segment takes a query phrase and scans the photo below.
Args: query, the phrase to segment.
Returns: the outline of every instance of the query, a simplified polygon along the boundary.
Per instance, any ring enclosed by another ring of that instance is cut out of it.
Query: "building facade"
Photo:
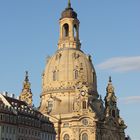
[[[49,58],[48,58],[46,66],[42,76],[42,93],[41,97],[40,110],[44,115],[49,116],[51,120],[54,124],[57,135],[55,140],[125,140],[125,135],[124,131],[126,127],[123,120],[120,116],[118,107],[117,106],[117,100],[110,76],[106,91],[106,97],[103,101],[97,90],[97,81],[96,72],[93,65],[90,55],[86,55],[81,49],[81,45],[79,35],[79,25],[80,23],[78,19],[77,14],[73,9],[69,0],[66,10],[62,11],[61,17],[59,21],[60,27],[60,32],[58,44],[58,48],[55,54]]]
[[[25,80],[23,84],[23,88],[22,92],[20,96],[20,100],[15,98],[13,94],[10,98],[10,96],[8,96],[8,93],[0,94],[0,140],[55,140],[56,133],[52,122],[50,122],[49,118],[45,116],[41,113],[38,110],[38,109],[32,106],[32,95],[30,87],[30,85],[28,77],[28,73],[26,72]]]

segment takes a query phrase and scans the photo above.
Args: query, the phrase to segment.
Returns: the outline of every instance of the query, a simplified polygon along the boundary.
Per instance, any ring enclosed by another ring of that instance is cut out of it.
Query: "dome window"
[[[69,25],[68,24],[64,24],[63,27],[63,37],[68,37],[69,35]]]
[[[75,70],[74,73],[74,78],[77,79],[78,79],[78,70]]]
[[[53,71],[53,81],[56,81],[57,79],[57,72],[55,71]]]

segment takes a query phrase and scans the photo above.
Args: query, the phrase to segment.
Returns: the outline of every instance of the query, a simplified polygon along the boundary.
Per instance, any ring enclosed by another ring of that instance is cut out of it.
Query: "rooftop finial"
[[[26,73],[25,76],[25,82],[28,82],[29,80],[28,75],[28,71],[24,72]]]
[[[71,8],[71,2],[72,1],[68,0],[68,8]]]
[[[109,78],[109,82],[107,88],[106,87],[107,93],[114,93],[114,88],[112,84],[112,80],[110,75]]]
[[[109,76],[109,77],[109,81],[111,84],[112,80],[111,76]]]

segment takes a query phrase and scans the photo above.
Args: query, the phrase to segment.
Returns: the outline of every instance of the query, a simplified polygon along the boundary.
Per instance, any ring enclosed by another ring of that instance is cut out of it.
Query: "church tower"
[[[110,135],[113,136],[112,131],[110,126],[108,132],[107,128],[108,124],[105,123],[106,113],[108,107],[104,106],[103,100],[99,96],[97,89],[97,82],[96,73],[94,67],[92,63],[91,56],[87,55],[81,50],[81,46],[79,34],[79,27],[80,23],[78,19],[77,13],[72,8],[70,0],[69,0],[68,5],[62,13],[59,21],[60,27],[60,32],[58,44],[58,48],[55,54],[48,59],[45,69],[42,75],[42,88],[41,101],[39,109],[44,115],[49,116],[51,120],[54,124],[57,135],[56,140],[111,140],[113,139],[108,139]],[[116,130],[116,134],[119,138],[114,140],[123,140],[124,136],[120,136],[120,131]],[[104,137],[104,139],[101,138]]]
[[[69,48],[71,48],[80,49],[81,43],[80,45],[79,34],[79,23],[80,23],[78,19],[77,18],[77,13],[72,9],[70,1],[69,0],[67,8],[63,11],[61,16],[59,24],[60,24],[60,34],[58,46],[58,49]]]
[[[29,81],[28,72],[29,71],[26,71],[25,78],[25,79],[23,83],[23,88],[21,93],[19,97],[19,100],[24,101],[30,106],[32,106],[32,98],[31,85]]]

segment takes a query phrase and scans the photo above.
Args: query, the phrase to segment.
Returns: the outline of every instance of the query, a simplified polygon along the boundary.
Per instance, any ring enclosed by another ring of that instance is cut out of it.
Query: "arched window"
[[[77,79],[78,77],[78,70],[75,70],[74,73],[74,78]]]
[[[56,81],[57,80],[56,75],[57,77],[57,72],[55,71],[53,71],[53,81]]]
[[[85,132],[82,136],[82,140],[88,140],[88,136]]]
[[[87,104],[86,101],[83,101],[82,104],[83,109],[86,109],[87,108]]]
[[[68,37],[69,35],[69,25],[68,24],[64,24],[63,27],[63,37]]]
[[[93,76],[93,82],[97,81],[95,79],[96,74],[95,76],[95,72],[92,72]]]
[[[70,140],[70,138],[68,134],[65,134],[64,136],[64,140]]]
[[[115,110],[112,110],[112,116],[115,118],[116,115]]]
[[[78,30],[77,32],[77,26],[75,24],[73,28],[74,32],[73,30],[74,34],[74,38],[77,39],[78,33],[77,34]]]

